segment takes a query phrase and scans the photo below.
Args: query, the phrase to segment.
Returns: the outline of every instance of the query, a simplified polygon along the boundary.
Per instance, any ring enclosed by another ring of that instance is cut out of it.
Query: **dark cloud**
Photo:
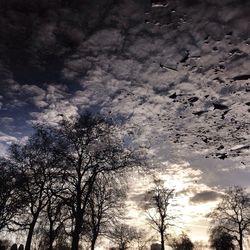
[[[119,113],[130,118],[131,125],[141,127],[140,140],[152,148],[159,159],[188,157],[191,151],[194,156],[224,159],[233,157],[241,160],[247,157],[249,152],[249,108],[245,103],[249,102],[248,85],[250,44],[249,17],[250,3],[246,1],[227,0],[219,1],[168,1],[164,6],[152,7],[150,1],[119,1],[107,0],[63,1],[59,0],[25,1],[10,0],[1,2],[0,25],[0,59],[1,84],[0,115],[4,117],[12,117],[13,113],[19,121],[28,124],[32,121],[55,121],[58,113],[63,112],[73,114],[90,107],[98,107],[103,112]]]
[[[60,80],[61,71],[65,59],[89,36],[94,33],[103,26],[102,22],[112,9],[115,1],[111,0],[101,1],[68,1],[54,0],[50,1],[44,0],[36,2],[30,0],[24,1],[11,0],[9,1],[1,1],[1,14],[0,19],[1,35],[0,50],[2,62],[2,77],[8,77],[10,71],[14,79],[21,82],[29,81],[37,83],[45,81],[56,81]]]
[[[142,204],[145,199],[146,193],[142,193],[140,194],[135,194],[130,197],[130,200],[137,203],[138,204]]]
[[[204,191],[200,192],[196,194],[192,197],[190,198],[190,202],[195,203],[204,203],[217,200],[217,199],[221,197],[221,194],[217,192],[213,191]]]

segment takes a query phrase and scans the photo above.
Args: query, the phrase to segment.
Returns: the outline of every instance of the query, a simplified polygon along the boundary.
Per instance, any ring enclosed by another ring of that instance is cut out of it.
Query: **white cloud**
[[[5,143],[9,145],[14,142],[17,142],[18,141],[16,137],[12,136],[9,135],[2,132],[0,132],[0,142],[1,142]]]
[[[8,148],[8,146],[4,143],[0,142],[0,157],[2,157],[6,156]]]

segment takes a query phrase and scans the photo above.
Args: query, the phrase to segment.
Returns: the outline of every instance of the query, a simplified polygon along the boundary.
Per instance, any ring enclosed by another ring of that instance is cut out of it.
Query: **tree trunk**
[[[99,226],[92,226],[94,227],[92,231],[91,247],[91,250],[94,250],[95,249],[95,245],[98,237],[99,235]],[[100,222],[99,223],[100,225]]]
[[[53,250],[53,239],[52,241],[50,237],[49,242],[49,250]]]
[[[72,241],[71,250],[78,250],[79,246],[79,245],[81,230],[82,225],[81,224],[81,218],[76,218],[75,226],[72,236]]]
[[[95,249],[95,245],[96,243],[97,237],[93,237],[93,239],[91,241],[91,250],[94,250]]]
[[[161,250],[165,250],[165,246],[164,237],[164,232],[162,232],[164,231],[160,232],[161,236]]]
[[[240,238],[238,242],[239,242],[239,246],[240,250],[243,250],[243,235],[241,231],[240,234]]]
[[[26,238],[25,250],[30,250],[31,248],[32,239],[34,231],[35,226],[38,216],[37,214],[33,219],[32,223],[30,225],[28,233],[27,240]]]
[[[54,236],[53,223],[50,223],[49,236],[49,246],[48,250],[53,250],[53,245],[55,237]]]
[[[127,244],[123,242],[120,247],[119,250],[126,250],[127,249],[126,245]]]
[[[241,227],[241,223],[238,223],[239,237],[239,239],[237,239],[239,246],[239,250],[243,250],[243,232]]]
[[[92,190],[94,181],[96,177],[96,174],[94,174],[89,178],[90,182],[90,183],[88,186],[87,192],[84,198],[84,200],[82,200],[81,180],[81,174],[79,171],[78,176],[78,181],[76,194],[77,198],[76,204],[77,206],[77,211],[75,219],[75,227],[72,235],[72,239],[71,250],[78,250],[79,246],[80,237],[83,221],[83,217],[87,204],[88,199]]]
[[[74,231],[72,239],[72,243],[71,250],[78,250],[79,242],[80,238],[78,232]]]

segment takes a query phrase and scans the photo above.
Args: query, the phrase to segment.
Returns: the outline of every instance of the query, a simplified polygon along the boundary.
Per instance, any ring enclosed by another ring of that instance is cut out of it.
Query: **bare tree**
[[[238,244],[240,250],[243,250],[243,241],[245,234],[249,233],[250,229],[250,199],[249,195],[246,190],[238,186],[228,189],[225,194],[222,200],[210,215],[211,219],[212,219],[211,223],[212,227],[219,227],[229,234],[234,237]]]
[[[19,188],[15,190],[15,196],[22,201],[23,205],[22,209],[19,209],[12,221],[17,226],[21,229],[28,231],[25,247],[25,250],[30,250],[31,248],[32,239],[37,222],[42,211],[48,205],[48,189],[52,182],[51,179],[51,170],[54,163],[54,157],[50,150],[50,146],[52,143],[51,138],[41,130],[37,130],[36,134],[31,137],[26,144],[12,145],[11,150],[10,159],[15,166],[18,172],[16,179]]]
[[[167,236],[167,231],[169,227],[173,225],[174,216],[170,215],[169,210],[170,205],[173,198],[174,193],[173,189],[166,188],[161,180],[154,180],[154,186],[150,191],[149,190],[145,196],[145,201],[144,208],[148,217],[148,220],[152,228],[157,231],[160,235],[161,243],[161,249],[164,250],[165,248],[165,240]]]
[[[61,230],[57,236],[54,242],[53,243],[53,250],[70,250],[71,248],[70,246],[69,235],[66,234],[64,230]],[[48,243],[49,243],[48,239],[48,236],[47,231],[45,234],[39,235],[41,236],[39,240],[38,245],[36,248],[36,250],[47,250],[49,246]]]
[[[41,216],[41,220],[39,225],[39,229],[40,229],[38,233],[41,237],[40,241],[41,249],[53,250],[55,244],[58,239],[59,235],[65,235],[65,230],[66,222],[69,218],[68,214],[66,213],[68,212],[65,206],[62,201],[62,200],[55,196],[51,195],[48,198],[48,203]]]
[[[65,211],[64,205],[61,201],[56,198],[58,197],[51,196],[48,202],[46,209],[46,215],[49,226],[47,232],[48,237],[49,241],[49,245],[48,250],[53,250],[53,244],[57,236],[61,233],[64,228],[64,221],[67,220],[67,215],[65,214],[66,210]]]
[[[151,245],[151,244],[153,240],[153,238],[152,237],[148,237],[148,233],[144,230],[140,229],[136,229],[135,236],[134,244],[132,245],[134,245],[136,249],[141,250],[147,250],[149,245]]]
[[[211,248],[215,249],[216,250],[233,250],[235,249],[233,241],[234,241],[234,237],[232,236],[220,227],[213,227],[210,231],[210,237],[209,239]]]
[[[142,157],[133,150],[132,144],[129,145],[123,138],[121,131],[111,120],[107,120],[99,116],[94,116],[89,113],[87,113],[82,116],[71,120],[63,120],[57,127],[41,127],[37,128],[36,133],[24,144],[16,144],[11,147],[10,152],[10,161],[17,171],[15,178],[15,183],[18,187],[10,199],[17,199],[22,206],[17,211],[11,219],[12,223],[12,230],[27,230],[27,236],[25,250],[31,250],[32,238],[38,223],[42,218],[41,216],[46,210],[49,227],[49,237],[50,241],[49,248],[51,250],[57,233],[56,232],[61,226],[56,215],[59,215],[58,211],[61,211],[59,204],[67,209],[71,222],[66,225],[67,231],[72,235],[71,250],[78,250],[80,238],[82,234],[87,227],[88,210],[91,206],[95,185],[99,177],[111,176],[122,172],[126,169],[131,167],[140,165]],[[105,216],[101,218],[95,226],[94,235],[95,241],[100,231],[101,225],[108,213],[104,212]],[[95,208],[97,200],[95,199],[92,209],[96,212]],[[55,200],[61,200],[57,205],[53,204]],[[3,187],[8,187],[5,183]],[[111,204],[119,204],[114,202]]]
[[[127,225],[125,224],[117,224],[117,225],[113,227],[109,234],[110,239],[117,245],[119,250],[127,250],[133,243],[136,239],[137,235],[136,236],[137,232],[135,228]]]
[[[139,158],[137,154],[123,142],[120,131],[111,121],[98,116],[94,116],[88,113],[74,120],[68,121],[64,119],[59,128],[55,132],[55,139],[57,143],[54,152],[61,157],[61,181],[63,185],[62,192],[58,195],[69,208],[72,220],[72,228],[71,232],[72,238],[72,250],[78,250],[80,237],[85,228],[84,221],[84,217],[86,216],[87,206],[96,180],[100,174],[110,174],[122,171],[127,168],[140,164]]]
[[[0,159],[0,231],[8,225],[15,213],[20,204],[17,200],[16,203],[12,198],[13,194],[15,191],[16,186],[15,179],[15,169],[13,169],[13,165],[11,163],[8,159],[4,158]]]
[[[91,245],[91,250],[94,250],[97,239],[99,235],[107,235],[107,229],[112,227],[115,222],[120,218],[123,211],[124,202],[126,197],[126,191],[124,187],[124,183],[116,176],[111,176],[101,174],[103,175],[98,176],[93,186],[93,189],[90,195],[89,200],[87,207],[86,219],[87,229],[86,235],[90,239]]]

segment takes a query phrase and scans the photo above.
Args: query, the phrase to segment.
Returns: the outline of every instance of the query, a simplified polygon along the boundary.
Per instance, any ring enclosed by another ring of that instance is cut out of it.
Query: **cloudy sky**
[[[206,238],[205,231],[200,229],[206,222],[204,216],[208,208],[213,207],[223,188],[238,184],[250,188],[249,154],[250,150],[250,29],[250,3],[246,0],[174,0],[168,1],[126,0],[47,0],[33,1],[8,0],[0,2],[0,154],[4,155],[11,142],[24,141],[32,132],[32,124],[39,122],[48,122],[54,125],[61,118],[60,114],[71,116],[88,109],[112,116],[118,121],[125,120],[139,142],[147,151],[151,158],[150,164],[155,167],[168,184],[176,188],[180,196],[181,205],[190,211],[186,216],[187,226],[197,238]],[[137,200],[148,177],[137,176],[141,180],[131,192],[131,204]]]

